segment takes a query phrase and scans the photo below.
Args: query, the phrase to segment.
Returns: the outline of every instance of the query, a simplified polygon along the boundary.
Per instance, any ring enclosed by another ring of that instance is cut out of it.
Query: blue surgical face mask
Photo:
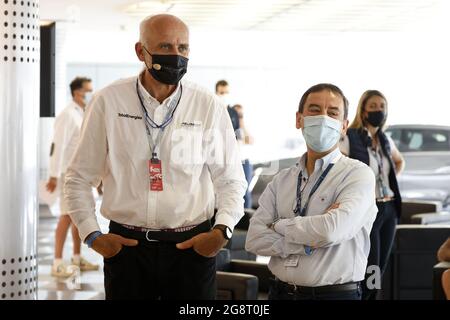
[[[308,116],[304,117],[304,126],[302,132],[307,145],[313,150],[320,153],[328,151],[335,146],[338,142],[341,136],[342,122],[328,116],[322,115],[316,116]]]
[[[226,106],[227,106],[231,105],[230,100],[229,94],[225,94],[218,96],[222,103]]]
[[[92,93],[90,92],[86,92],[85,95],[84,99],[86,103],[89,103],[92,98]]]

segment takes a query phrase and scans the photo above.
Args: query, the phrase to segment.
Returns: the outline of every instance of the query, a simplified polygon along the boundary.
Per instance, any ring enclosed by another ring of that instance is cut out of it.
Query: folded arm
[[[373,223],[377,210],[375,202],[375,178],[369,167],[359,167],[351,172],[346,178],[338,187],[338,195],[336,201],[339,205],[338,208],[334,208],[322,214],[303,217],[297,217],[283,221],[286,240],[288,243],[308,245],[315,248],[326,247],[337,245],[354,237],[363,227],[369,223]]]
[[[287,242],[284,236],[269,227],[269,225],[279,217],[276,205],[276,191],[278,183],[277,176],[267,187],[259,199],[259,207],[251,219],[246,242],[246,250],[261,256],[276,256],[285,258],[292,254],[298,254],[305,255],[305,247],[301,244]]]

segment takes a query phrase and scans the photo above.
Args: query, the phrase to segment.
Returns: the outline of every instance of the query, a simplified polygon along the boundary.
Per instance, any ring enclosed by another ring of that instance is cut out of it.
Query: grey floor
[[[89,248],[82,244],[81,252],[83,257],[94,263],[99,264],[100,266],[99,271],[92,271],[84,272],[74,277],[65,280],[52,277],[50,273],[53,261],[54,249],[54,234],[58,219],[54,217],[45,217],[45,215],[41,215],[38,232],[38,300],[98,300],[104,299],[103,276],[103,260],[101,256]],[[68,262],[72,256],[72,241],[70,231],[69,231],[64,249],[64,260]],[[107,221],[100,216],[99,220],[102,230],[107,231]]]

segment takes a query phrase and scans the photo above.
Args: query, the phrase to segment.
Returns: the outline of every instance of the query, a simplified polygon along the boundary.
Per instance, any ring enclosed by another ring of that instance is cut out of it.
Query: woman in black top
[[[388,111],[386,98],[382,93],[376,90],[368,90],[361,96],[355,118],[349,128],[340,146],[341,152],[349,157],[360,160],[372,168],[376,177],[376,194],[377,206],[379,211],[373,225],[370,236],[371,243],[365,284],[363,288],[363,299],[374,299],[376,295],[376,288],[372,287],[375,283],[370,276],[374,274],[377,265],[382,276],[387,265],[395,234],[396,225],[401,213],[401,197],[396,176],[404,169],[404,160],[391,138],[387,136],[384,132]]]

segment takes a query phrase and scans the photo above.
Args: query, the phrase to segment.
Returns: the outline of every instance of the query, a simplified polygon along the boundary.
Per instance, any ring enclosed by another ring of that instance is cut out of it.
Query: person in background
[[[238,116],[239,122],[239,129],[240,133],[236,136],[239,136],[238,142],[240,146],[241,157],[244,171],[246,179],[249,185],[253,176],[253,167],[249,159],[249,146],[253,144],[253,138],[250,134],[245,124],[244,119],[244,114],[242,105],[237,104],[232,107],[236,112]],[[252,208],[252,198],[248,187],[244,199],[244,208]]]
[[[215,91],[220,100],[227,109],[232,125],[237,140],[241,148],[240,148],[243,167],[247,183],[249,184],[251,180],[253,174],[251,165],[247,155],[245,153],[243,146],[253,144],[253,138],[248,134],[247,130],[244,125],[242,105],[238,105],[232,106],[229,98],[230,94],[229,85],[226,80],[219,80],[215,86]],[[244,208],[252,208],[252,201],[250,191],[248,186],[244,198]]]
[[[450,239],[449,237],[440,248],[438,251],[437,256],[439,262],[450,262]],[[442,276],[442,284],[447,300],[450,300],[450,269],[449,269],[445,271],[444,272]]]
[[[73,99],[63,111],[56,117],[54,129],[54,136],[50,154],[49,179],[46,186],[48,191],[52,193],[58,188],[61,192],[60,199],[60,215],[55,234],[55,256],[51,272],[52,276],[59,277],[69,277],[77,270],[63,261],[63,250],[69,227],[71,227],[72,232],[73,246],[73,256],[71,260],[72,265],[78,266],[81,271],[97,270],[99,266],[91,263],[85,259],[80,255],[81,247],[81,241],[76,227],[72,222],[68,212],[68,207],[63,194],[63,187],[66,169],[72,157],[77,145],[81,126],[83,119],[84,110],[89,100],[89,96],[93,90],[91,80],[84,77],[77,77],[71,82],[70,86],[71,94]]]
[[[307,145],[307,151],[295,166],[281,171],[268,185],[259,200],[259,207],[251,218],[246,243],[246,250],[262,256],[270,256],[269,269],[276,276],[270,287],[269,299],[283,300],[361,300],[361,288],[360,283],[364,278],[369,250],[369,234],[377,211],[373,194],[375,190],[375,179],[371,170],[364,163],[342,156],[338,147],[341,136],[345,134],[348,124],[348,102],[341,90],[334,85],[323,83],[309,88],[302,96],[296,116],[296,128],[301,129]]]
[[[229,98],[229,85],[227,81],[225,80],[220,80],[216,83],[215,90],[216,94],[219,98],[220,100],[227,109],[228,113],[230,117],[233,129],[236,135],[236,139],[239,140],[241,139],[240,133],[240,121],[238,113],[231,105]]]
[[[340,145],[341,152],[351,158],[359,160],[371,167],[376,179],[376,187],[374,196],[378,207],[378,213],[370,235],[371,248],[368,260],[368,266],[379,266],[382,276],[386,268],[393,243],[397,221],[401,215],[401,197],[396,176],[404,169],[404,159],[391,138],[384,133],[385,126],[388,114],[388,105],[385,97],[379,90],[367,90],[360,98],[356,115]],[[377,291],[374,287],[369,289],[367,281],[372,274],[368,271],[363,289],[363,299],[375,299]]]

